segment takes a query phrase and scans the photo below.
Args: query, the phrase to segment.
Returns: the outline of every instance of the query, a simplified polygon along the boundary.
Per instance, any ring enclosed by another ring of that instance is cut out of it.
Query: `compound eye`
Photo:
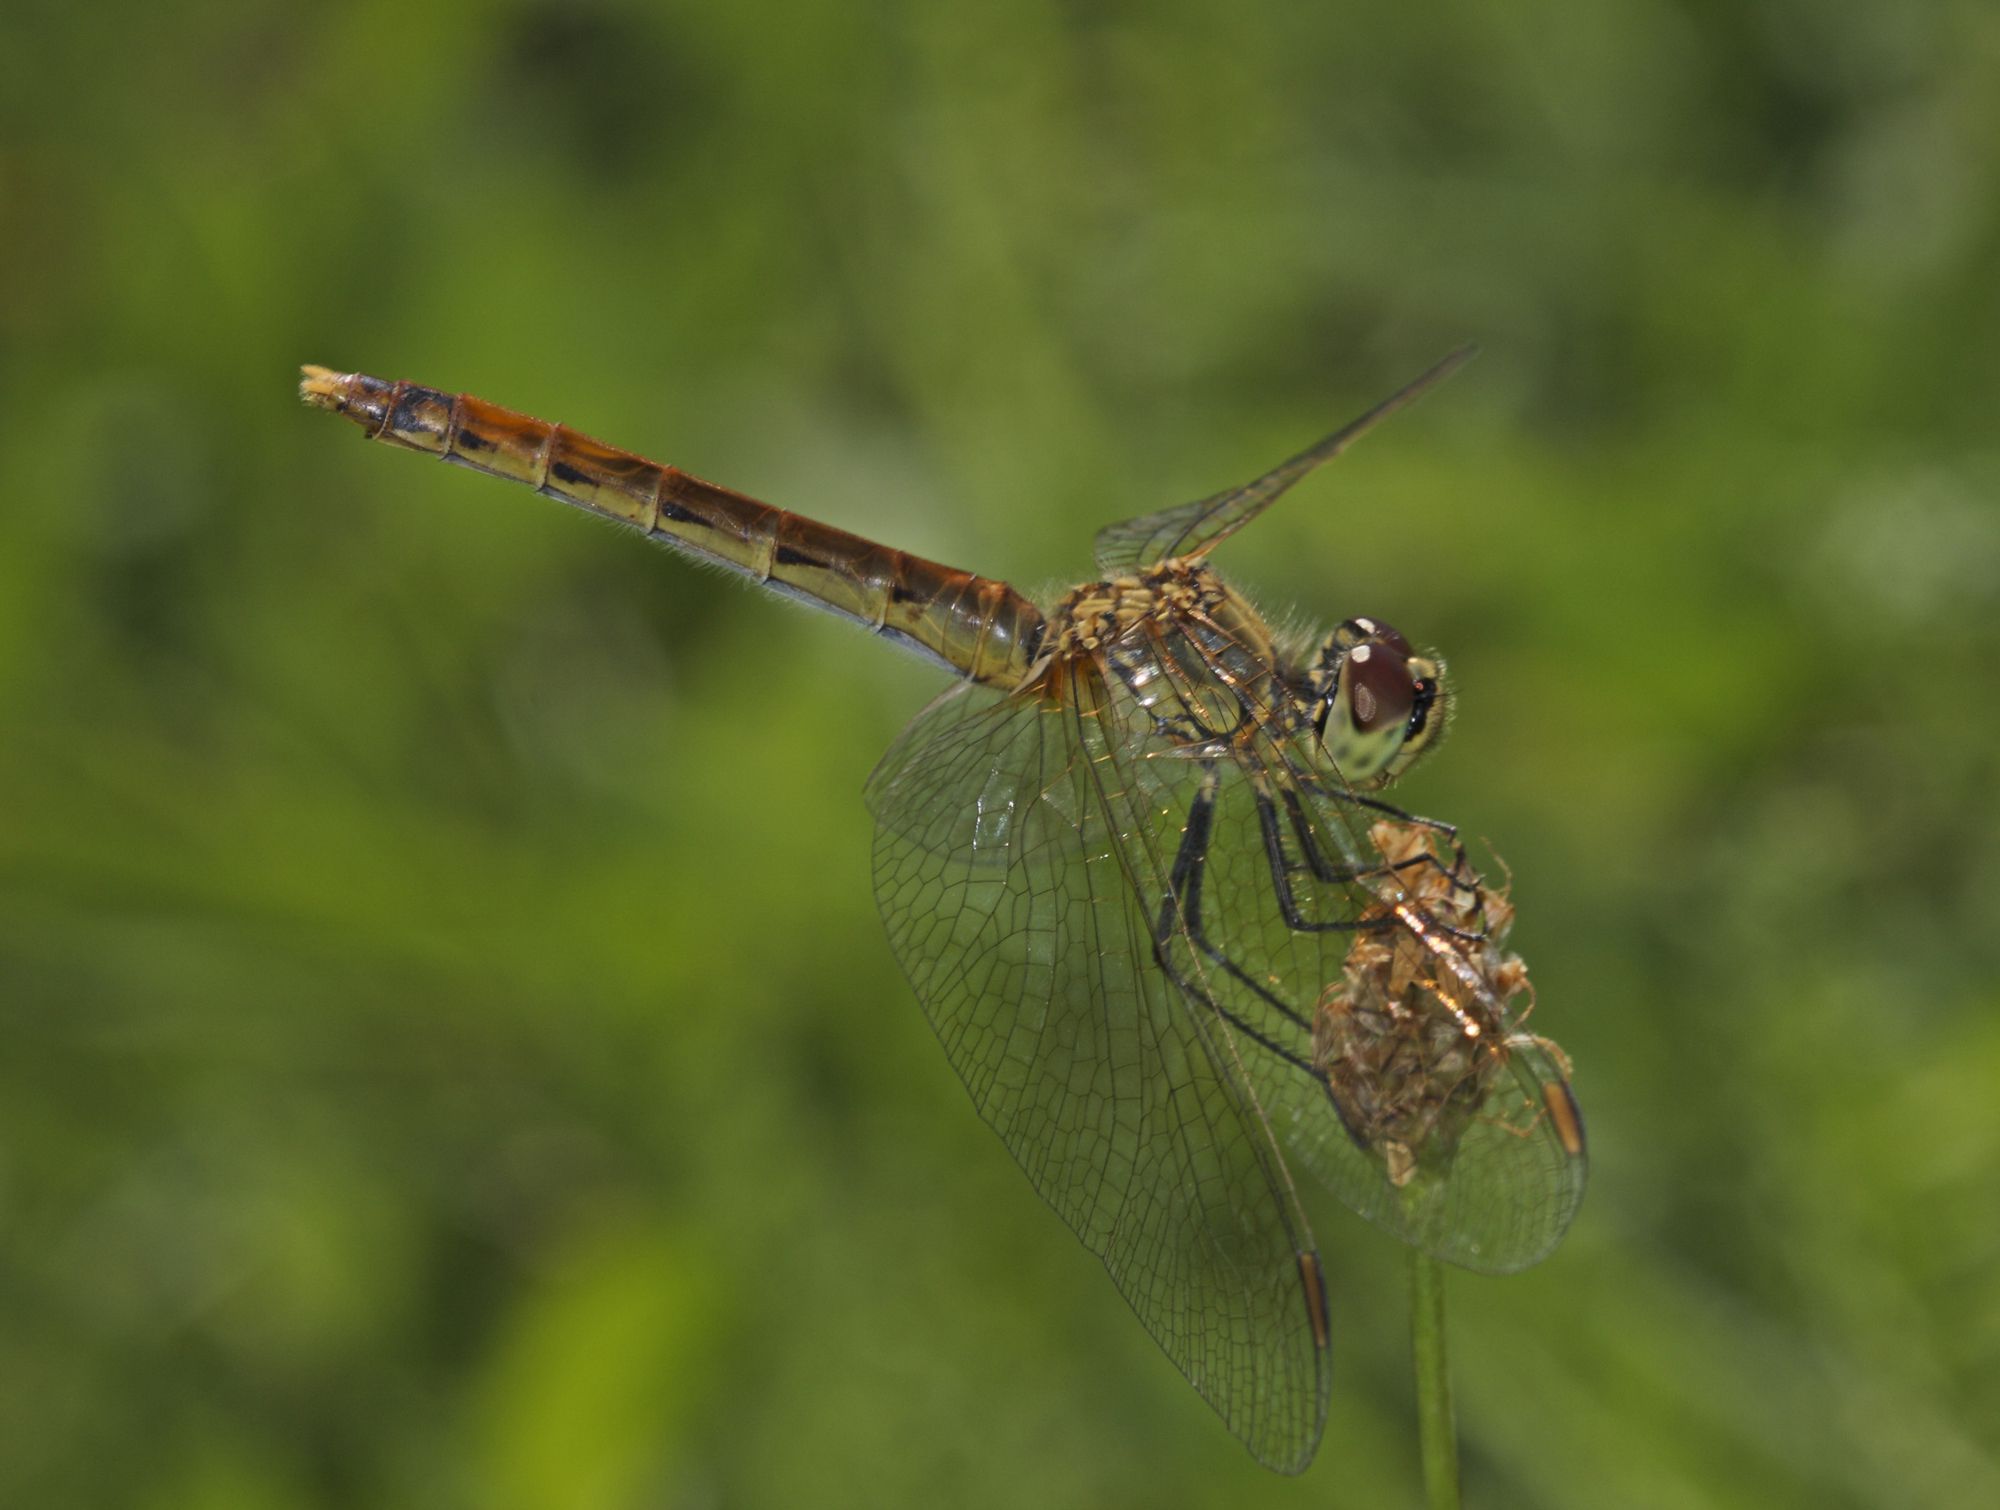
[[[1321,726],[1322,746],[1348,782],[1358,786],[1378,785],[1388,779],[1408,734],[1417,707],[1418,687],[1410,669],[1407,646],[1400,635],[1368,620],[1350,620],[1337,631],[1329,648],[1337,658],[1337,670],[1327,691]],[[1340,643],[1356,632],[1370,636],[1343,649]]]
[[[1366,736],[1391,727],[1400,730],[1409,723],[1416,702],[1417,688],[1410,673],[1407,653],[1380,640],[1356,646],[1348,655],[1342,667],[1340,695],[1348,704],[1352,725],[1357,733]]]
[[[1406,638],[1391,626],[1366,616],[1345,620],[1323,643],[1308,683],[1316,702],[1316,724],[1324,751],[1351,786],[1375,789],[1389,784],[1441,741],[1448,718],[1450,694],[1442,661],[1415,654]]]

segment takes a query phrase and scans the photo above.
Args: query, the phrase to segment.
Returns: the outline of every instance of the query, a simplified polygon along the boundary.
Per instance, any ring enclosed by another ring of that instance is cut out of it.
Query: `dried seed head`
[[[1518,996],[1533,997],[1524,962],[1503,948],[1514,914],[1506,885],[1490,889],[1435,828],[1404,821],[1381,821],[1369,833],[1385,864],[1370,884],[1378,900],[1365,911],[1341,973],[1317,1006],[1313,1057],[1348,1132],[1358,1145],[1378,1158],[1391,1185],[1404,1187],[1422,1170],[1445,1168],[1466,1128],[1478,1116],[1508,1056],[1520,1017],[1508,1005]]]

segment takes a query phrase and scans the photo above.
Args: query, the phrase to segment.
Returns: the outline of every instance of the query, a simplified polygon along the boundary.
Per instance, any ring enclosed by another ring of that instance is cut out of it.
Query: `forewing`
[[[1057,664],[1061,698],[955,689],[918,717],[871,776],[867,797],[876,819],[875,886],[891,944],[971,1097],[1043,1197],[1103,1263],[1147,1329],[1250,1451],[1276,1470],[1299,1471],[1311,1460],[1323,1425],[1328,1389],[1325,1303],[1317,1257],[1269,1130],[1251,1101],[1231,1033],[1197,1014],[1157,966],[1145,884],[1177,837],[1181,816],[1133,777],[1134,743],[1145,735],[1109,697],[1093,666]]]
[[[1109,576],[1127,572],[1170,558],[1199,556],[1250,521],[1304,476],[1335,457],[1379,421],[1408,404],[1471,358],[1476,349],[1469,346],[1456,350],[1418,378],[1358,418],[1249,484],[1194,502],[1107,526],[1096,535],[1095,554],[1099,569]]]

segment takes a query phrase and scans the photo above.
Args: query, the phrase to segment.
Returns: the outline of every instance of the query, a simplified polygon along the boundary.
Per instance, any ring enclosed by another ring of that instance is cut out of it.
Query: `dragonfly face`
[[[837,614],[953,670],[963,679],[916,718],[869,778],[876,897],[891,945],[972,1100],[1042,1196],[1104,1267],[1157,1342],[1260,1461],[1295,1473],[1313,1458],[1328,1404],[1332,1323],[1321,1262],[1290,1171],[1297,1166],[1353,1210],[1435,1257],[1488,1273],[1510,1272],[1545,1257],[1569,1225],[1585,1184],[1584,1129],[1559,1049],[1519,1028],[1532,996],[1522,962],[1504,950],[1512,903],[1476,874],[1450,826],[1400,812],[1372,795],[1440,741],[1448,706],[1443,667],[1378,619],[1349,618],[1309,657],[1283,655],[1262,614],[1208,565],[1209,553],[1301,478],[1465,359],[1459,352],[1364,416],[1242,488],[1109,527],[1097,536],[1097,577],[1043,610],[1004,582],[928,562],[469,396],[308,367],[302,393],[385,441],[518,482]]]
[[[1449,698],[1441,660],[1416,655],[1405,637],[1392,627],[1370,617],[1349,618],[1324,641],[1308,683],[1317,708],[1313,722],[1325,752],[1348,782],[1359,789],[1376,789],[1390,784],[1440,743],[1448,720]]]

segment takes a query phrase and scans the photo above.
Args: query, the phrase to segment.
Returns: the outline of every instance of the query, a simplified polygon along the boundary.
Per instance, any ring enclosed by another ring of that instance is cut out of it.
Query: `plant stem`
[[[1444,1274],[1438,1261],[1412,1246],[1410,1253],[1412,1334],[1421,1458],[1428,1510],[1460,1510],[1461,1504],[1455,1424],[1448,1371],[1444,1306]]]

